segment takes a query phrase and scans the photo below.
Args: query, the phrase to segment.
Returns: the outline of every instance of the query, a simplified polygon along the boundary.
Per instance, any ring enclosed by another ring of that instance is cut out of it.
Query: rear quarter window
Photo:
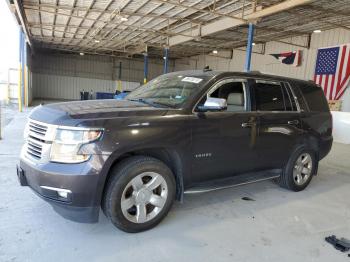
[[[297,83],[297,85],[310,111],[319,112],[329,112],[329,108],[327,100],[321,87],[318,86],[314,84],[305,83],[307,84],[301,83]]]

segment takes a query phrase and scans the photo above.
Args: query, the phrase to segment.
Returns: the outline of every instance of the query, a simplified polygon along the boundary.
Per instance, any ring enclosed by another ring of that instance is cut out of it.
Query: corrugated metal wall
[[[100,92],[113,92],[116,90],[117,82],[111,80],[88,78],[79,77],[60,75],[35,73],[33,78],[34,94],[34,98],[59,99],[64,99],[71,100],[80,99],[80,91],[92,91],[93,93]],[[122,81],[122,86],[123,90],[132,90],[141,85],[137,82],[132,82]]]
[[[31,61],[33,96],[34,98],[63,99],[79,99],[79,92],[83,90],[97,92],[113,92],[116,90],[119,71],[119,65],[122,61],[122,72],[121,76],[122,82],[122,90],[128,90],[133,89],[138,86],[143,82],[143,60],[120,59],[109,57],[84,55],[86,56],[57,54],[42,54],[38,53],[33,56]],[[148,78],[151,79],[163,73],[163,65],[161,60],[149,60],[149,73]],[[174,63],[170,63],[170,70],[174,70]]]
[[[265,55],[254,53],[252,55],[252,69],[266,73],[290,77],[309,80],[313,78],[315,67],[317,52],[317,48],[332,46],[341,44],[350,43],[350,31],[343,29],[333,29],[317,34],[312,34],[310,46],[310,49],[300,47],[295,45],[307,46],[308,37],[295,37],[283,40],[283,42],[290,42],[297,45],[288,44],[277,42],[268,42],[265,46]],[[218,52],[220,57],[212,55],[204,55],[193,57],[188,61],[185,60],[180,63],[177,63],[176,70],[198,69],[202,69],[205,65],[209,65],[213,69],[217,70],[240,71],[244,71],[245,55],[245,50],[234,50],[233,53],[232,59],[230,59],[230,52]],[[282,64],[269,54],[285,52],[296,50],[302,50],[302,62],[301,66],[297,67]],[[350,111],[350,87],[343,96],[343,111]],[[261,51],[262,46],[260,45],[254,46],[254,51],[257,52]]]

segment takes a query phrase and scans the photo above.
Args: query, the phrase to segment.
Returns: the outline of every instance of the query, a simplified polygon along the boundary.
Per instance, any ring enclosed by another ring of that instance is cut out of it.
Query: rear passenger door
[[[256,143],[256,147],[258,158],[256,164],[259,169],[269,169],[282,168],[288,159],[298,140],[302,132],[299,106],[297,103],[295,95],[290,87],[289,83],[285,82],[268,80],[256,80],[253,86],[253,95],[254,99],[253,106],[258,114],[258,133]]]

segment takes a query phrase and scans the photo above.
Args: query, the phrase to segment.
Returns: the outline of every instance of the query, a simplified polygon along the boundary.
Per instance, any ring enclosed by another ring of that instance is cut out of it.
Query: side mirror
[[[227,109],[227,103],[226,99],[208,97],[203,106],[199,106],[198,109],[198,110],[203,112],[208,111],[221,111]]]

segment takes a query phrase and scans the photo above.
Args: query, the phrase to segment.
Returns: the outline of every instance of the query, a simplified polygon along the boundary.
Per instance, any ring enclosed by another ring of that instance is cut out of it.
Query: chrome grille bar
[[[45,124],[36,122],[37,121],[29,120],[28,127],[29,128],[29,132],[27,140],[27,151],[26,149],[27,156],[31,157],[37,160],[40,160],[42,156],[42,150],[43,146],[45,143],[45,138],[48,128]]]

